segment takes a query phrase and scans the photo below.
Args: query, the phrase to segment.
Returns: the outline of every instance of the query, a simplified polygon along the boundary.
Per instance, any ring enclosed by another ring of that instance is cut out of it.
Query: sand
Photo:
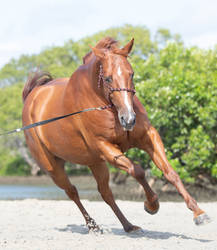
[[[87,210],[90,214],[104,231],[102,235],[89,234],[84,222],[83,218],[74,203],[70,201],[53,201],[28,199],[19,201],[0,201],[0,249],[21,250],[65,250],[74,249],[78,250],[93,249],[103,250],[154,249],[163,249],[200,250],[217,249],[217,202],[209,203],[200,203],[201,208],[206,210],[212,219],[212,223],[202,226],[195,226],[192,220],[192,213],[186,207],[184,203],[166,202],[162,202],[158,214],[154,215],[149,215],[143,210],[143,202],[117,201],[118,205],[131,223],[141,227],[143,231],[131,234],[125,233],[121,225],[109,207],[103,202],[92,202],[85,200],[82,201]]]

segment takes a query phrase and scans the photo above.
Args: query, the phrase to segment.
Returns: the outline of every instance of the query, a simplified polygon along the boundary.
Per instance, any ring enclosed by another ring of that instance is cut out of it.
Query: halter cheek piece
[[[136,93],[135,89],[123,88],[115,88],[111,87],[108,83],[105,82],[104,74],[103,73],[103,68],[101,64],[100,67],[99,73],[98,84],[98,88],[102,87],[101,86],[101,79],[105,87],[106,86],[109,90],[109,96],[110,98],[110,94],[111,94],[116,91],[123,91],[132,92],[134,94]]]

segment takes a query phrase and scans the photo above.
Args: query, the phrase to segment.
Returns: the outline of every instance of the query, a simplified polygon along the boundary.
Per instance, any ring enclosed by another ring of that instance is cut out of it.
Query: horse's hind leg
[[[71,184],[69,179],[65,172],[64,167],[63,165],[55,165],[55,166],[52,171],[49,172],[50,175],[53,180],[57,186],[64,190],[70,199],[74,201],[80,210],[86,222],[87,228],[88,226],[89,231],[100,232],[101,232],[100,228],[99,227],[93,219],[91,218],[82,204],[79,197],[78,192],[75,186]]]
[[[148,131],[146,133],[144,137],[140,142],[140,148],[146,151],[150,156],[157,167],[163,171],[164,175],[170,183],[171,183],[176,187],[178,191],[183,197],[186,203],[188,208],[193,211],[195,224],[199,225],[210,221],[209,217],[205,214],[203,210],[200,209],[196,202],[190,195],[185,188],[179,176],[171,166],[169,163],[165,154],[164,147],[160,137],[158,133],[155,128],[151,127],[150,127]]]
[[[109,186],[109,172],[107,167],[105,163],[102,163],[102,164],[94,166],[89,166],[97,182],[99,192],[100,192],[102,197],[106,203],[110,206],[116,215],[123,226],[125,231],[128,232],[136,231],[136,230],[140,229],[140,228],[131,224],[124,216],[114,200],[112,192]]]
[[[92,231],[101,231],[95,222],[89,215],[83,206],[80,200],[76,187],[70,183],[70,181],[67,176],[64,169],[64,161],[52,155],[40,142],[36,136],[34,139],[33,144],[31,144],[31,140],[27,141],[27,143],[32,154],[32,155],[38,163],[51,177],[57,186],[64,190],[68,197],[75,202],[85,219],[88,229]]]

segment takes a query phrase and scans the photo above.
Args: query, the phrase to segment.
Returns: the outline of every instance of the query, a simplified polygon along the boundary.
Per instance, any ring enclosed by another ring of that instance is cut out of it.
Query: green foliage
[[[89,45],[94,46],[102,37],[110,36],[120,41],[121,46],[125,44],[134,37],[135,44],[130,60],[135,72],[134,79],[138,96],[148,112],[149,119],[153,125],[160,133],[166,149],[166,153],[170,162],[182,179],[188,182],[194,182],[198,175],[205,174],[213,178],[217,179],[217,99],[217,47],[212,50],[203,50],[195,47],[185,48],[178,34],[173,35],[166,29],[159,29],[152,40],[148,28],[141,26],[126,25],[122,27],[109,29],[77,41],[67,41],[62,47],[58,46],[47,48],[37,55],[23,55],[17,60],[12,60],[0,70],[0,96],[0,127],[2,132],[21,126],[21,117],[22,105],[21,96],[23,85],[29,73],[37,68],[49,71],[55,77],[68,77],[82,62],[83,56],[90,50]],[[26,169],[17,151],[15,142],[17,137],[10,136],[0,138],[0,174],[11,174],[10,171],[25,174],[29,173]],[[163,175],[150,160],[146,153],[137,149],[131,149],[126,153],[129,157],[146,168],[150,168],[153,175],[160,177]],[[67,165],[67,171],[71,173],[72,167]],[[21,133],[18,140],[23,140]]]
[[[1,130],[5,131],[6,130],[10,130],[14,128],[22,125],[22,121],[21,120],[23,104],[22,103],[22,91],[24,84],[22,83],[19,83],[15,84],[10,87],[6,87],[0,88],[0,118],[0,126]]]
[[[65,165],[65,170],[68,175],[74,175],[72,176],[79,175],[77,176],[82,175],[86,175],[90,174],[90,169],[86,166],[75,164],[74,164],[67,162]]]
[[[18,83],[8,87],[0,88],[0,134],[4,131],[8,131],[22,126],[21,115],[22,117],[22,107],[23,107],[21,98],[22,94],[23,84]],[[31,173],[29,168],[23,159],[19,154],[17,150],[17,140],[24,140],[23,134],[15,134],[17,135],[3,136],[0,137],[0,175],[27,175]]]
[[[17,156],[11,159],[9,157],[7,164],[4,165],[4,167],[0,169],[0,175],[3,176],[25,176],[30,175],[30,169],[26,163],[23,158],[21,158],[18,154]]]
[[[217,50],[211,50],[207,51],[196,48],[186,48],[182,45],[175,43],[170,43],[157,54],[150,56],[146,62],[140,66],[140,75],[136,79],[137,91],[142,102],[146,108],[150,119],[161,135],[167,150],[167,155],[172,165],[185,181],[192,182],[200,174],[207,174],[217,178],[216,172],[217,156],[216,134],[217,130],[217,71],[216,67],[217,59]]]

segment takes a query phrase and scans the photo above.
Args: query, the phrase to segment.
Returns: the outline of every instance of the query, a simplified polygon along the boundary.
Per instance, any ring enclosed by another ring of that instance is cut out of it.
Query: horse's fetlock
[[[150,200],[151,203],[153,203],[157,201],[158,201],[158,195],[156,194],[154,194]]]

